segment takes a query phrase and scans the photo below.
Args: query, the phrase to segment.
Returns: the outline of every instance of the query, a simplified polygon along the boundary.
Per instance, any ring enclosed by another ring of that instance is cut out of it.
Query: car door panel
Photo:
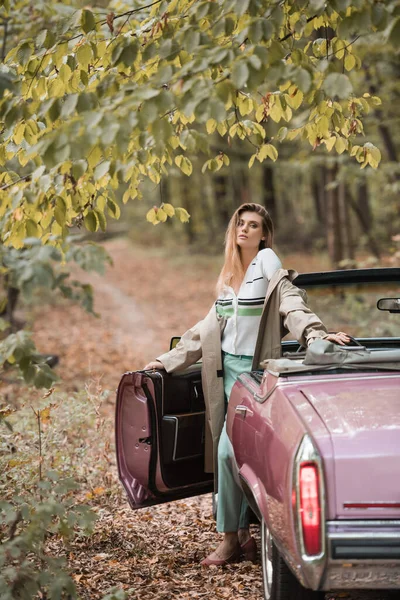
[[[132,508],[137,508],[212,491],[213,475],[204,472],[205,410],[201,381],[201,366],[197,365],[178,375],[168,374],[164,371],[126,373],[122,378],[117,391],[116,420],[116,450],[119,475],[127,493]]]

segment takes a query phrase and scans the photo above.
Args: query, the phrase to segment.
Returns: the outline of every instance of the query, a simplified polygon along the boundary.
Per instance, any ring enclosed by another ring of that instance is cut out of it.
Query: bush
[[[52,600],[77,597],[74,581],[66,570],[66,555],[69,543],[77,537],[91,535],[97,514],[85,501],[96,500],[109,491],[110,484],[108,449],[100,408],[104,396],[99,388],[92,394],[89,387],[86,393],[67,397],[52,391],[37,401],[24,401],[16,410],[6,407],[0,408],[0,426],[2,433],[0,440],[0,497],[4,499],[0,504],[0,597],[4,600],[29,600],[40,597]],[[110,590],[109,596],[119,598],[121,592]]]

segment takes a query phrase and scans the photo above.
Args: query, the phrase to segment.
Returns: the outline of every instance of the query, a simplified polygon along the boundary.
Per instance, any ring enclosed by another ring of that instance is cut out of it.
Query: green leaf
[[[31,219],[29,219],[26,223],[26,232],[28,237],[40,237],[41,230],[37,223]]]
[[[110,198],[107,199],[107,204],[108,212],[111,217],[115,219],[119,219],[120,215],[120,209],[118,205],[115,201]]]
[[[89,230],[87,231],[93,232],[97,231],[99,224],[97,216],[95,212],[96,211],[91,210],[85,215],[84,220],[85,227]]]
[[[83,9],[85,10],[82,10],[81,21],[81,25],[84,32],[87,33],[96,29],[96,24],[94,15],[92,11],[87,9]]]
[[[234,64],[232,71],[232,81],[236,88],[240,89],[244,86],[247,81],[249,74],[249,70],[247,65],[244,61],[239,61]]]
[[[102,178],[102,177],[108,173],[110,166],[110,161],[104,161],[100,163],[99,163],[95,169],[94,172],[93,176],[95,180],[96,181],[97,181]]]
[[[223,121],[226,117],[226,111],[223,102],[217,98],[211,98],[209,102],[209,114],[210,118],[215,120],[217,122]]]
[[[139,45],[137,41],[134,41],[124,47],[117,61],[116,60],[117,64],[122,63],[126,66],[131,66],[135,61],[138,54]]]
[[[307,93],[309,90],[311,86],[312,80],[310,73],[305,69],[301,67],[297,69],[294,77],[293,80],[303,93]]]
[[[326,78],[323,84],[323,88],[327,95],[331,97],[337,96],[341,99],[345,99],[349,97],[353,90],[352,85],[347,75],[343,74],[335,73],[330,73]]]
[[[276,136],[279,141],[283,141],[286,137],[288,133],[288,128],[286,127],[281,127],[278,132]]]
[[[18,47],[17,54],[17,59],[20,65],[26,65],[32,55],[33,49],[31,42],[24,42]]]
[[[91,46],[88,44],[84,44],[80,46],[79,47],[76,53],[76,57],[79,64],[85,69],[87,68],[87,67],[93,59],[93,54]]]
[[[88,165],[86,160],[82,159],[75,162],[74,163],[71,169],[71,174],[76,181],[78,181],[84,174],[87,171]]]
[[[107,225],[105,216],[103,211],[102,211],[97,208],[94,211],[97,217],[101,229],[104,233],[106,231],[106,227]]]
[[[9,74],[0,72],[0,99],[2,98],[6,89],[12,90],[14,86],[13,80],[11,78]]]
[[[66,217],[67,207],[65,201],[62,197],[58,196],[56,200],[56,202],[54,210],[54,216],[58,224],[62,227],[65,225],[66,221]]]

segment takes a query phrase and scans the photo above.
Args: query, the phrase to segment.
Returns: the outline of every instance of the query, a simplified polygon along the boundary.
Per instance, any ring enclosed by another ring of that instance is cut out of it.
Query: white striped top
[[[276,270],[282,268],[281,261],[271,248],[265,248],[259,252],[248,268],[237,295],[231,286],[226,286],[216,301],[216,311],[227,319],[222,338],[222,350],[230,354],[239,355],[253,356],[257,338],[260,321],[269,281]]]

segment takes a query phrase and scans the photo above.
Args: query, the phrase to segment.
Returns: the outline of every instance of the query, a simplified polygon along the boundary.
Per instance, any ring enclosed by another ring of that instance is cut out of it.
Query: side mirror
[[[179,337],[172,337],[170,341],[170,350],[174,349],[181,338]]]
[[[377,304],[377,308],[380,310],[384,311],[388,311],[391,313],[400,313],[400,298],[383,298],[378,300]]]

